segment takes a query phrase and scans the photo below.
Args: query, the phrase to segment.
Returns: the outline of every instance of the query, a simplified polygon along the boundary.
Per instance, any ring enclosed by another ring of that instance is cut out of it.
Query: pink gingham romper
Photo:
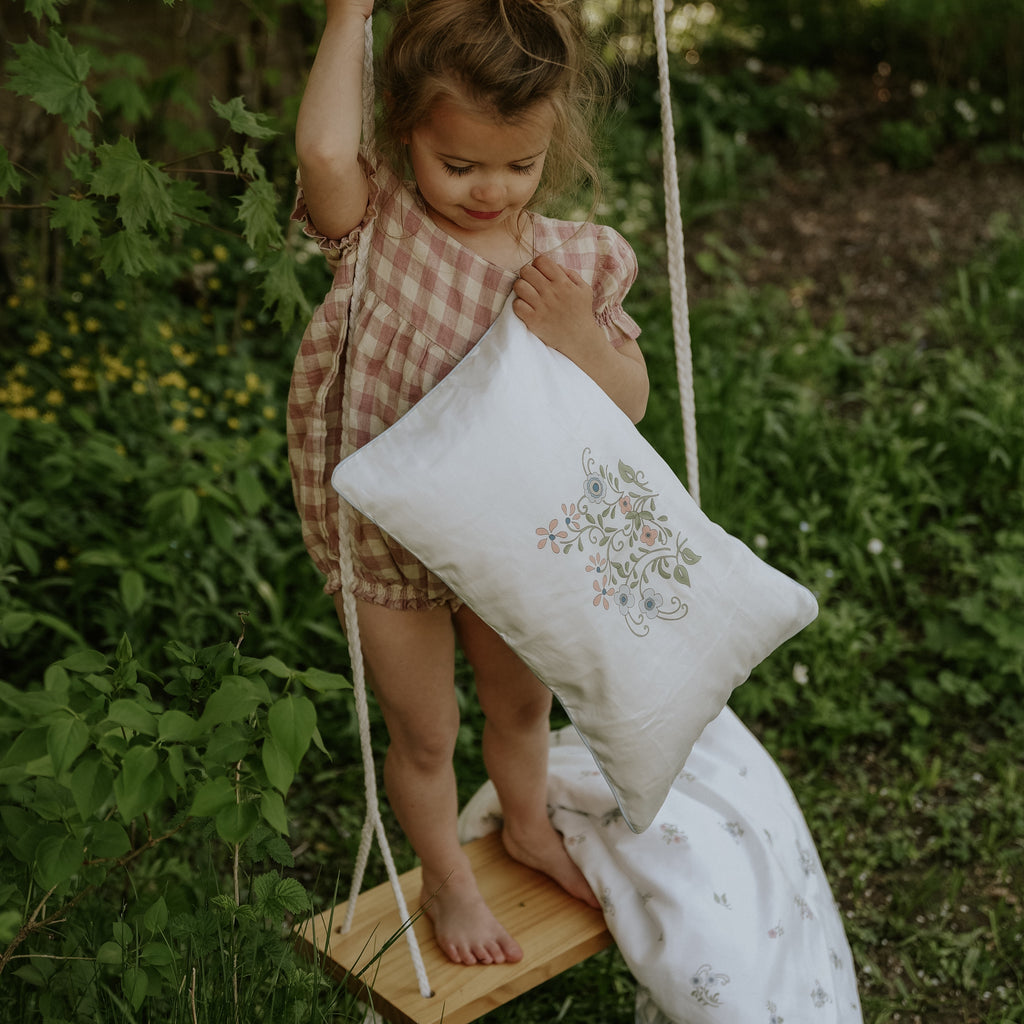
[[[307,551],[326,578],[325,592],[339,591],[339,498],[329,482],[334,467],[342,458],[390,426],[467,354],[497,317],[519,274],[492,264],[438,228],[429,218],[415,192],[399,181],[389,169],[378,164],[370,173],[370,199],[363,223],[344,239],[327,239],[311,224],[300,187],[292,219],[304,222],[304,233],[317,241],[335,275],[329,291],[307,327],[294,366],[287,409],[288,447],[294,493]],[[637,272],[636,255],[621,236],[608,227],[556,220],[534,215],[534,249],[579,272],[593,287],[595,318],[607,329],[611,343],[640,335],[636,324],[620,305]],[[460,603],[447,586],[399,544],[354,509],[346,509],[346,529],[352,538],[356,598],[400,610]],[[364,297],[349,324],[358,237],[371,219],[374,223]],[[349,391],[342,423],[342,383]]]

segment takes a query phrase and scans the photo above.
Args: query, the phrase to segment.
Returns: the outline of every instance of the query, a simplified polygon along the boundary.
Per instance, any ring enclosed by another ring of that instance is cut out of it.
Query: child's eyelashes
[[[445,173],[454,177],[461,177],[467,175],[474,169],[474,165],[456,165],[445,162],[441,165]],[[516,174],[529,175],[535,170],[536,161],[523,165],[515,164],[509,165],[511,170]]]

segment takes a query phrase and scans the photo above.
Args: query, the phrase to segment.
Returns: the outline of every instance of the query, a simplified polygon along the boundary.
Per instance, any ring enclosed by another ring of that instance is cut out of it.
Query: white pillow
[[[698,737],[758,662],[815,618],[818,605],[810,592],[770,566],[705,516],[665,462],[599,387],[574,363],[533,336],[514,313],[510,302],[471,353],[396,423],[338,465],[331,480],[340,494],[420,559],[511,646],[558,698],[601,769],[629,826],[638,833],[651,824]]]

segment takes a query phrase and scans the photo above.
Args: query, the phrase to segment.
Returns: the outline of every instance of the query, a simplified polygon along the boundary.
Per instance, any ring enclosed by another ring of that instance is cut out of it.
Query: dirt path
[[[794,304],[804,304],[816,323],[823,323],[841,306],[858,349],[870,349],[901,335],[903,326],[939,299],[956,267],[964,264],[989,236],[992,217],[1005,211],[1020,225],[1024,216],[1024,166],[967,165],[951,159],[921,172],[900,172],[882,164],[800,167],[781,170],[767,197],[695,227],[687,241],[688,248],[698,252],[709,232],[715,232],[726,245],[743,255],[742,272],[749,285],[772,283],[788,290]],[[720,287],[695,270],[692,285],[697,296]]]

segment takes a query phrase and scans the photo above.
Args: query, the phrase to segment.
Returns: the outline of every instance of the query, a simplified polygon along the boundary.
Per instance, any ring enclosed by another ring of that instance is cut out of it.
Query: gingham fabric
[[[493,265],[432,224],[417,196],[383,165],[370,171],[370,200],[364,222],[345,239],[326,239],[309,219],[300,185],[292,219],[303,222],[305,234],[317,241],[335,275],[330,290],[307,327],[294,366],[288,403],[288,447],[294,494],[307,550],[324,576],[327,594],[339,590],[339,498],[330,485],[331,471],[342,458],[390,426],[463,358],[497,317],[519,274]],[[638,273],[635,255],[624,239],[609,227],[533,216],[534,249],[579,272],[594,288],[594,313],[614,343],[639,336],[639,327],[622,309],[622,299]],[[346,529],[352,533],[356,597],[399,610],[458,603],[453,592],[407,551],[355,510],[345,509]],[[350,309],[358,237],[374,221],[365,291],[358,310]],[[344,425],[341,420],[341,386],[348,387]]]

